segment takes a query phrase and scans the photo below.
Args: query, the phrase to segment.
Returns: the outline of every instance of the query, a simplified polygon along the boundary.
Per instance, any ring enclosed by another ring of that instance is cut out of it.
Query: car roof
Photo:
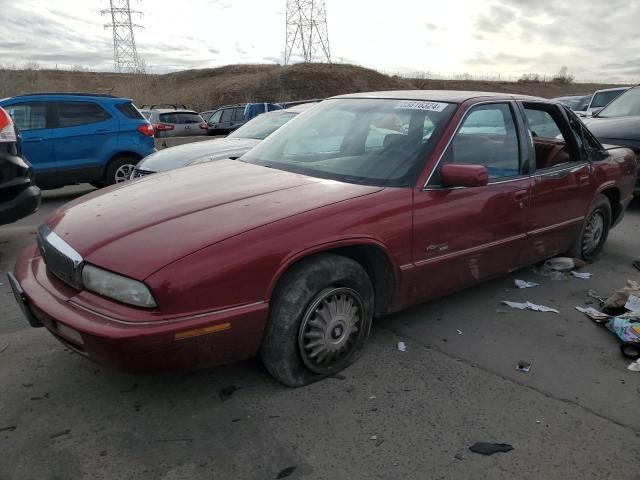
[[[23,99],[34,98],[42,100],[44,96],[52,99],[72,99],[83,100],[90,99],[113,102],[132,102],[132,99],[105,94],[83,93],[46,92],[40,92],[36,93],[24,94],[13,96],[2,100]]]
[[[594,93],[608,92],[613,91],[619,91],[623,90],[625,91],[632,88],[633,87],[628,86],[624,86],[623,87],[619,87],[604,89],[598,90]]]
[[[150,112],[155,113],[161,114],[168,113],[181,113],[198,114],[198,113],[192,110],[178,109],[152,109],[154,110],[149,110]]]
[[[550,101],[540,97],[536,97],[523,95],[491,92],[467,91],[431,90],[399,90],[397,91],[388,91],[357,93],[336,96],[330,98],[337,99],[335,98],[386,99],[432,101],[438,101],[452,103],[461,103],[468,100],[488,98],[492,99],[527,100]]]

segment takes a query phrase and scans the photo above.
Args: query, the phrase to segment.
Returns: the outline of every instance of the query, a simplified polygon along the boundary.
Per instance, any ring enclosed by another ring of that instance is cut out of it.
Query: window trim
[[[488,182],[487,186],[502,183],[510,182],[520,180],[523,178],[532,176],[532,172],[522,173],[525,161],[523,154],[521,141],[522,133],[522,126],[528,126],[517,119],[520,114],[520,110],[513,100],[502,100],[493,100],[475,103],[469,107],[456,126],[445,147],[442,151],[424,184],[421,191],[443,191],[464,188],[472,188],[470,187],[456,187],[434,186],[429,186],[429,183],[440,165],[445,154],[467,118],[474,109],[479,106],[495,104],[505,104],[510,108],[513,118],[518,142],[519,158],[518,158],[520,174],[516,176],[509,177],[505,177]]]

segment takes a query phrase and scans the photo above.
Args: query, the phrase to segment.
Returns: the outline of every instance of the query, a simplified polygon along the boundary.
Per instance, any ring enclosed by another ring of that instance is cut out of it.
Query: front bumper
[[[153,373],[204,368],[240,361],[254,356],[259,349],[268,311],[268,302],[263,302],[181,318],[159,318],[152,322],[141,322],[134,319],[112,318],[82,305],[74,290],[49,273],[36,248],[30,247],[23,251],[17,261],[14,275],[10,275],[10,282],[18,303],[32,326],[43,326],[64,345],[83,356],[106,367],[133,373]],[[122,307],[129,312],[129,307]]]
[[[6,202],[0,202],[0,225],[8,224],[30,215],[39,208],[41,201],[41,193],[39,188],[33,185],[31,185],[23,190],[14,198]]]

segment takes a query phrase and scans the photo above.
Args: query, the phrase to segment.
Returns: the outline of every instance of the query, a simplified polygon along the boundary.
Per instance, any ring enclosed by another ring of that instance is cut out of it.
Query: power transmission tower
[[[136,14],[141,15],[141,12],[130,9],[130,0],[110,0],[110,9],[100,11],[104,15],[108,15],[111,19],[110,23],[105,24],[105,28],[112,28],[113,34],[114,68],[116,72],[125,73],[145,73],[144,63],[138,55],[134,35],[134,28],[142,28],[141,25],[132,23],[132,14]]]
[[[319,59],[331,63],[325,0],[287,0],[286,19],[286,33],[285,64],[289,64],[294,56],[299,57],[305,62],[311,62]]]

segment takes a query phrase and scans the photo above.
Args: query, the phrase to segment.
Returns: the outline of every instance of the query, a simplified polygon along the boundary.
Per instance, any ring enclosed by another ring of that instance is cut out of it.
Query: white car
[[[586,110],[578,111],[574,112],[579,116],[584,117],[590,117],[599,111],[631,87],[616,87],[618,88],[605,89],[596,91],[591,98]]]

